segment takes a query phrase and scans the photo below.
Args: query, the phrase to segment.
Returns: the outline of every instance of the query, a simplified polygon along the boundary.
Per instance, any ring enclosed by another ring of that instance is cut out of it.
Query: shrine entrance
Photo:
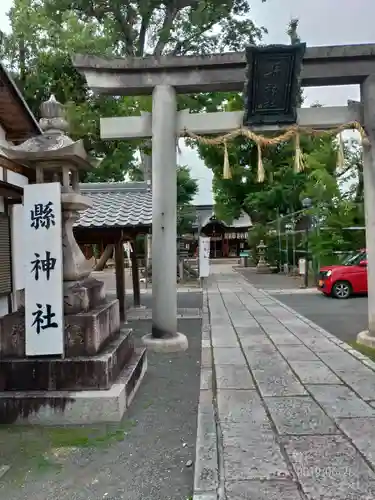
[[[102,139],[152,138],[152,170],[153,226],[152,239],[153,275],[153,339],[158,346],[172,338],[174,346],[177,327],[176,267],[176,141],[178,137],[188,136],[198,141],[221,146],[224,152],[224,177],[230,177],[227,146],[229,141],[240,134],[255,142],[258,148],[258,180],[262,182],[264,175],[261,157],[263,147],[292,139],[296,144],[296,166],[300,168],[299,133],[315,133],[329,129],[331,136],[347,129],[356,128],[361,134],[364,147],[364,166],[369,288],[369,317],[370,343],[375,343],[375,213],[373,209],[375,202],[375,159],[373,155],[375,144],[375,45],[361,45],[305,48],[304,44],[287,46],[250,47],[243,53],[190,57],[133,58],[131,62],[123,59],[103,59],[93,56],[76,56],[74,62],[76,68],[86,77],[89,87],[95,92],[110,95],[132,95],[152,94],[152,113],[144,113],[140,116],[107,118],[101,119],[101,135]],[[245,85],[244,111],[190,114],[188,110],[177,112],[177,93],[243,91]],[[347,107],[297,108],[297,93],[300,86],[353,85],[361,85],[361,103],[349,102]],[[278,138],[265,136],[270,132],[279,133]],[[206,134],[222,136],[209,139]],[[166,247],[170,258],[165,259]]]

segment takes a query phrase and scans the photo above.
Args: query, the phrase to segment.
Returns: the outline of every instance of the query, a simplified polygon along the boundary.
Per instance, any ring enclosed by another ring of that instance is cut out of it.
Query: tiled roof
[[[198,221],[199,219],[202,227],[204,227],[211,222],[215,220],[214,205],[201,205],[196,207],[197,215],[197,220],[194,225],[196,229],[198,226]],[[251,227],[252,223],[250,218],[248,214],[242,211],[240,217],[234,220],[230,223],[226,223],[223,221],[216,219],[216,222],[220,223],[224,226],[230,228],[238,229]]]
[[[150,227],[152,223],[152,193],[147,184],[143,182],[133,182],[131,183],[90,183],[80,184],[80,189],[82,194],[92,198],[94,202],[92,207],[80,213],[80,216],[75,225],[77,227],[91,228],[98,227],[140,227],[138,226]]]

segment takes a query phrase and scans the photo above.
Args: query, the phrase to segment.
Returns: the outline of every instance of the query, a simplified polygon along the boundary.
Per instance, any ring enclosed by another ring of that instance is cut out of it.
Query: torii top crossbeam
[[[121,59],[104,58],[88,55],[76,55],[73,60],[74,66],[85,75],[88,85],[94,92],[110,95],[140,95],[151,94],[154,88],[161,83],[173,86],[177,93],[211,92],[216,91],[243,91],[246,61],[245,52],[199,56],[187,56],[175,57],[171,56]],[[357,44],[359,45],[325,46],[306,48],[301,75],[302,87],[361,84],[369,75],[375,74],[375,44]]]

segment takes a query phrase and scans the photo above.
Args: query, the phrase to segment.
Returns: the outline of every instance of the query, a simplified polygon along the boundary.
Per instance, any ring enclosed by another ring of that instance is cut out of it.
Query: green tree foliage
[[[181,235],[190,232],[192,224],[196,219],[196,211],[192,203],[194,197],[198,191],[198,182],[191,177],[189,166],[179,166],[177,172],[177,232]]]
[[[131,173],[136,172],[137,164],[135,153],[140,147],[140,141],[101,141],[99,133],[99,117],[137,115],[142,110],[150,110],[151,102],[150,97],[128,98],[96,97],[90,93],[83,78],[75,71],[70,58],[74,53],[87,53],[105,56],[159,56],[166,53],[175,55],[204,54],[226,50],[239,50],[260,39],[264,29],[256,27],[250,18],[250,4],[245,0],[218,1],[180,0],[157,2],[153,0],[140,0],[131,2],[92,0],[15,0],[9,15],[12,33],[0,37],[3,58],[7,63],[33,112],[38,118],[40,105],[52,92],[67,107],[69,120],[72,127],[71,134],[73,138],[84,138],[86,147],[94,157],[102,160],[86,180],[123,180],[126,172]],[[193,111],[216,108],[223,96],[202,94],[195,96],[181,96],[179,104],[180,108],[190,107]]]

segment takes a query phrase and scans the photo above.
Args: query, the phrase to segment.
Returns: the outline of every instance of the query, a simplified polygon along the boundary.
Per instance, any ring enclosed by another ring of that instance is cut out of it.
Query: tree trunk
[[[104,268],[109,258],[113,255],[114,245],[110,244],[108,244],[105,249],[99,260],[95,266],[93,271],[102,271]]]

